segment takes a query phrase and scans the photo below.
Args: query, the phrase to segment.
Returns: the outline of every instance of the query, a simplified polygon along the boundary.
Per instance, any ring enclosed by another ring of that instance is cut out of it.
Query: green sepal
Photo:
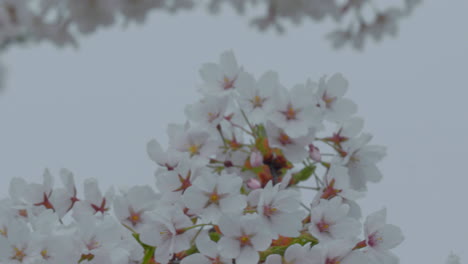
[[[260,252],[259,251],[260,257],[260,259],[262,262],[266,260],[266,259],[269,255],[278,254],[282,256],[284,255],[284,253],[289,246],[289,245],[285,246],[277,246],[271,247],[264,251]]]
[[[209,232],[210,239],[215,242],[218,242],[220,240],[221,236],[222,235],[216,232]]]
[[[192,247],[185,251],[185,253],[187,256],[190,255],[197,253],[199,253],[199,252],[196,246],[194,245],[192,245]]]
[[[303,246],[308,243],[312,244],[310,245],[312,246],[316,245],[319,242],[317,238],[308,233],[303,233],[298,237],[293,239],[293,240],[292,244],[296,244],[295,243],[299,244]]]
[[[262,124],[258,124],[260,125],[255,126],[254,131],[254,136],[257,138],[263,138],[267,137],[267,134],[265,128]]]
[[[145,254],[143,259],[142,264],[149,264],[154,255],[154,253],[156,249],[155,247],[152,247],[148,249],[145,249]]]
[[[150,249],[153,248],[155,247],[146,244],[142,242],[141,241],[139,237],[139,234],[137,233],[133,233],[132,235],[136,240],[144,249],[145,251]]]

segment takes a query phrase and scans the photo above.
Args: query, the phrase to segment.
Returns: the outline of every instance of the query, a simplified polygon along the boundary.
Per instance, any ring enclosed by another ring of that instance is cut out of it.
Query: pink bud
[[[247,181],[247,186],[251,189],[253,190],[261,188],[261,183],[256,179],[252,178]]]
[[[309,157],[313,160],[319,162],[321,161],[321,154],[319,149],[312,144],[309,144]]]
[[[252,167],[258,167],[263,165],[263,155],[258,151],[256,150],[252,152],[250,156],[250,163]]]

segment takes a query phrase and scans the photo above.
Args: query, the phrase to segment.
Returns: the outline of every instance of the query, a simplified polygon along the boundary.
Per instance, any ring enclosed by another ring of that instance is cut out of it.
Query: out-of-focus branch
[[[285,31],[285,23],[290,22],[297,24],[306,20],[319,21],[329,18],[336,22],[339,28],[328,35],[334,47],[341,47],[346,44],[351,44],[354,48],[361,49],[367,37],[379,41],[386,35],[396,35],[399,21],[410,14],[414,8],[421,0],[405,0],[404,6],[387,8],[380,10],[369,0],[351,0],[343,1],[321,0],[211,0],[204,1],[188,0],[0,0],[0,49],[4,50],[13,44],[37,41],[48,41],[60,47],[67,46],[78,46],[76,39],[80,34],[93,34],[97,29],[111,26],[117,23],[127,24],[134,22],[139,24],[143,23],[150,12],[156,10],[165,11],[171,13],[181,10],[190,10],[199,6],[206,7],[210,13],[219,12],[222,6],[231,5],[241,16],[248,10],[257,6],[265,9],[264,15],[249,18],[253,26],[262,31],[272,28],[280,32]],[[366,21],[362,19],[362,10],[370,6],[373,10],[373,21]]]

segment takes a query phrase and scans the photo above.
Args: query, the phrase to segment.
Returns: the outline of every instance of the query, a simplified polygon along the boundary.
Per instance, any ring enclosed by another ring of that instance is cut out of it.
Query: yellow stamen
[[[253,98],[252,103],[252,104],[254,108],[258,107],[262,107],[263,103],[264,100],[259,96],[257,95]]]
[[[47,250],[43,249],[45,250],[43,250],[40,252],[41,256],[45,259],[47,259],[51,256],[48,256],[47,252],[48,254]]]
[[[287,120],[296,120],[296,116],[299,110],[294,109],[292,105],[290,104],[288,104],[286,111],[280,112],[284,114]]]
[[[132,216],[131,214],[131,221],[134,222],[139,222],[140,218],[141,217],[137,214],[133,214]]]
[[[223,79],[223,86],[224,90],[226,90],[234,88],[234,85],[235,79],[232,80],[225,76]]]
[[[239,238],[240,243],[241,241],[241,246],[251,245],[250,238],[248,235],[244,235],[240,237]]]
[[[193,144],[189,146],[188,149],[189,153],[192,155],[194,155],[199,154],[199,150],[200,146],[195,144]]]
[[[212,193],[210,196],[210,201],[213,203],[215,203],[219,201],[219,195],[216,193]]]

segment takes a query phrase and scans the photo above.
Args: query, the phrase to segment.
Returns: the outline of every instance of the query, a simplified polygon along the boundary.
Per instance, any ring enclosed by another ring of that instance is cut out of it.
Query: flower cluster
[[[404,7],[378,8],[375,2],[370,0],[290,0],[286,1],[270,0],[212,0],[208,1],[186,0],[45,0],[0,0],[0,44],[4,47],[12,43],[30,40],[47,40],[59,46],[70,45],[77,45],[75,38],[77,32],[84,34],[92,33],[98,28],[111,26],[121,19],[126,24],[130,22],[142,23],[148,13],[154,10],[173,12],[183,9],[190,9],[206,3],[210,11],[215,12],[222,6],[228,4],[232,6],[240,13],[259,4],[266,10],[262,16],[252,18],[252,25],[262,30],[272,27],[280,31],[284,30],[283,23],[287,21],[298,23],[305,19],[320,21],[329,16],[337,22],[348,23],[347,29],[334,31],[330,36],[336,48],[346,43],[350,43],[357,48],[361,48],[365,38],[372,37],[377,40],[388,34],[396,34],[398,20],[410,14],[419,0],[405,0]],[[373,11],[370,17],[365,16],[367,8]]]
[[[317,83],[309,80],[288,89],[281,84],[275,72],[267,72],[259,78],[254,77],[237,64],[232,52],[224,52],[217,63],[205,63],[200,70],[202,99],[184,109],[188,120],[185,124],[172,124],[168,126],[169,146],[165,149],[154,139],[147,144],[148,155],[158,166],[155,174],[157,191],[149,186],[137,186],[117,191],[111,188],[103,194],[94,178],[85,181],[83,195],[78,195],[71,172],[63,168],[59,173],[64,187],[54,188],[52,175],[46,169],[43,184],[28,183],[20,178],[13,178],[10,188],[10,198],[0,201],[0,263],[90,263],[231,264],[286,264],[355,264],[370,263],[397,264],[399,259],[390,251],[403,241],[403,237],[399,228],[386,222],[386,209],[374,212],[362,220],[360,208],[356,201],[364,196],[368,182],[378,182],[382,176],[376,165],[385,155],[384,147],[369,144],[372,136],[362,132],[363,120],[355,116],[358,107],[344,96],[348,87],[348,81],[340,74],[321,78]]]

